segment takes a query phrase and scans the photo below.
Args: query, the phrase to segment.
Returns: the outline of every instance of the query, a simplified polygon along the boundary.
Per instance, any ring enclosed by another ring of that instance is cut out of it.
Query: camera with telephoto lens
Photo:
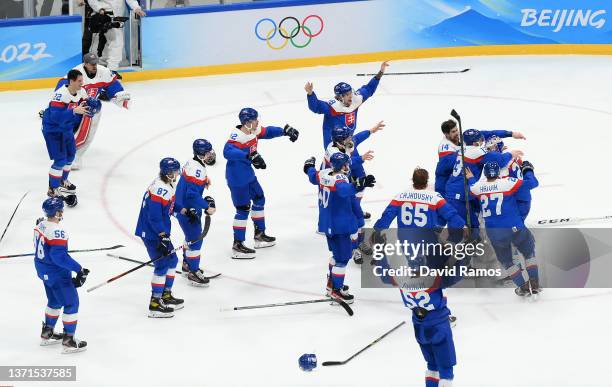
[[[120,16],[114,16],[112,11],[107,11],[103,14],[97,13],[92,15],[90,23],[89,28],[92,33],[105,33],[109,30],[113,28],[123,28],[125,22],[129,20],[129,18]]]

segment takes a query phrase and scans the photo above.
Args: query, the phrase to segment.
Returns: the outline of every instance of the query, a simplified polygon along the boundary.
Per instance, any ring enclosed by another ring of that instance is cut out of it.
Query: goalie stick
[[[357,352],[344,361],[326,361],[322,363],[322,366],[330,366],[343,365],[347,363],[354,358],[369,348],[400,327],[407,322],[403,321],[397,325],[390,330],[385,333]]]
[[[91,252],[100,251],[104,251],[113,250],[118,248],[125,247],[122,245],[116,245],[112,246],[103,248],[85,249],[69,250],[66,252],[71,253]],[[26,253],[22,254],[17,254],[0,256],[0,259],[11,258],[33,256],[36,254],[34,253]]]
[[[147,263],[145,262],[134,259],[117,255],[111,254],[107,254],[107,256],[135,263],[140,263],[138,264]],[[206,279],[213,279],[218,277],[221,276],[221,272],[211,276],[205,276]],[[183,274],[183,271],[179,270],[175,270],[176,274]],[[150,266],[154,266],[153,264],[149,263],[146,265]]]
[[[0,238],[0,244],[3,239],[15,215],[20,205],[29,192],[28,190],[21,198],[17,204]]]
[[[470,68],[466,68],[462,70],[437,71],[421,72],[398,72],[384,73],[385,77],[387,75],[424,75],[447,74],[451,74],[464,73],[470,70]],[[374,76],[378,74],[371,74],[359,73],[355,75],[358,76]]]
[[[143,263],[129,270],[119,274],[99,284],[94,286],[87,289],[87,292],[90,292],[108,284],[115,281],[120,278],[145,266],[150,263],[153,263],[159,260],[167,257],[205,238],[209,230],[211,221],[209,215],[206,215],[205,220],[204,228],[202,234],[197,238],[171,250],[169,254],[163,255],[159,257]]]
[[[275,307],[287,306],[307,304],[327,302],[336,302],[346,311],[349,316],[353,316],[354,313],[352,309],[347,303],[343,301],[330,298],[324,298],[326,299],[321,299],[301,301],[287,302],[282,303],[266,304],[246,306],[240,306],[227,309],[221,309],[221,311],[235,311],[240,310],[255,309]]]

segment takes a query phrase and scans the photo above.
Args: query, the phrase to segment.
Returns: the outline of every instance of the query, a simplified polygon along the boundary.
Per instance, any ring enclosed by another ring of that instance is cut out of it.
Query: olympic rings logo
[[[324,28],[324,23],[322,17],[312,14],[305,17],[301,23],[297,18],[290,16],[283,18],[277,25],[275,21],[269,18],[263,18],[258,21],[255,26],[255,36],[260,40],[265,41],[268,47],[274,50],[279,50],[285,48],[289,42],[296,48],[303,48],[309,45],[314,37],[320,36]],[[318,31],[314,34],[311,28],[305,24],[312,19],[317,19],[320,25]],[[279,45],[274,46],[271,41],[275,37],[277,32],[284,41]],[[270,29],[266,32],[260,34],[260,26],[265,23],[270,24]],[[305,42],[300,42],[295,39],[301,32],[306,37]],[[282,25],[289,23],[289,27],[286,28]]]

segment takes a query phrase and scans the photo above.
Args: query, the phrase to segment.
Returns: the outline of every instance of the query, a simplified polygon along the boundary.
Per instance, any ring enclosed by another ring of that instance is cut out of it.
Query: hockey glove
[[[532,163],[526,160],[524,160],[521,167],[521,171],[524,176],[527,171],[535,172],[534,171],[534,167]]]
[[[172,245],[170,237],[164,232],[159,235],[160,239],[158,243],[157,249],[162,255],[163,256],[169,255],[172,249]]]
[[[252,164],[254,168],[259,169],[266,169],[266,164],[262,157],[261,156],[257,151],[251,153],[248,157]]]
[[[372,175],[369,175],[365,176],[354,179],[353,183],[356,189],[358,190],[362,190],[367,187],[374,187],[376,180],[374,176]]]
[[[315,167],[316,160],[315,157],[311,157],[305,161],[303,168],[304,173],[307,174],[308,174],[308,170]]]
[[[76,277],[71,279],[73,283],[76,288],[77,288],[81,287],[85,282],[88,275],[90,271],[86,268],[82,268],[80,272],[78,272]]]
[[[186,209],[186,214],[184,214],[188,217],[189,221],[190,224],[194,224],[199,222],[200,218],[198,215],[197,210],[193,208],[188,208],[190,209]]]
[[[284,126],[284,130],[283,132],[284,136],[288,136],[291,142],[296,142],[299,136],[299,131],[287,124]]]
[[[123,108],[128,109],[131,107],[131,96],[128,92],[124,91],[120,91],[115,94],[111,101],[112,102],[118,106]]]

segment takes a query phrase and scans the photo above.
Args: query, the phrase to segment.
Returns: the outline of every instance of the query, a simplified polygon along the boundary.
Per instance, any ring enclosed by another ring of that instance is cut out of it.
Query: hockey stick
[[[439,71],[421,72],[398,72],[384,73],[385,77],[387,75],[421,75],[444,74],[451,74],[464,73],[470,70],[470,68],[466,68],[462,70]],[[371,74],[359,73],[355,75],[358,76],[374,76],[378,74]]]
[[[220,309],[223,311],[256,309],[265,308],[286,306],[307,304],[327,302],[335,302],[339,304],[346,311],[349,316],[353,316],[354,313],[350,306],[344,301],[338,300],[331,298],[324,298],[326,299],[321,299],[301,301],[290,302],[269,304],[256,305],[235,307],[228,309]]]
[[[464,191],[466,206],[466,221],[468,232],[468,238],[471,238],[471,221],[470,210],[468,186],[468,181],[465,170],[466,167],[465,162],[465,154],[464,143],[461,118],[454,108],[451,110],[451,116],[457,120],[459,128],[460,139],[461,151],[461,156],[463,173],[464,187]]]
[[[118,248],[125,247],[122,245],[116,245],[104,248],[86,249],[69,250],[66,252],[71,253],[91,252],[100,251],[104,251],[113,250]],[[20,254],[8,255],[0,256],[0,259],[9,258],[24,257],[29,256],[33,256],[36,254],[34,253],[23,253],[25,254]]]
[[[107,256],[135,263],[140,263],[138,264],[147,263],[145,262],[117,255],[111,254],[107,254]],[[217,274],[210,276],[204,277],[207,279],[213,279],[218,277],[222,274],[221,273],[217,273]],[[176,274],[183,274],[183,271],[179,270],[175,270]],[[147,266],[153,266],[155,265],[149,263]]]
[[[159,260],[167,257],[205,238],[209,230],[210,226],[210,216],[206,214],[204,228],[202,233],[197,239],[190,241],[186,242],[185,244],[175,248],[167,254],[151,260],[147,262],[144,262],[133,268],[129,270],[119,274],[99,284],[94,286],[87,289],[87,292],[90,292],[108,284],[114,281],[151,263],[151,264]]]
[[[545,219],[537,220],[533,226],[549,226],[566,225],[580,223],[590,221],[608,220],[612,219],[612,215],[606,215],[608,216],[595,217],[573,218],[567,217],[569,218]]]
[[[397,329],[401,326],[405,324],[405,321],[403,321],[397,325],[393,328],[385,333],[357,352],[344,361],[326,361],[322,363],[322,366],[330,366],[343,365],[347,363],[354,358],[372,346]]]
[[[3,239],[15,215],[20,205],[29,192],[28,190],[21,198],[17,204],[0,238],[0,244]]]

